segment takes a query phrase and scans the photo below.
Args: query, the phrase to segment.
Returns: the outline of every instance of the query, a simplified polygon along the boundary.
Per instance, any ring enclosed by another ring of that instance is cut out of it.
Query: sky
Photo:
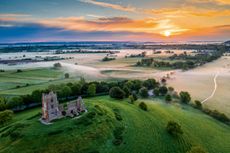
[[[164,41],[168,42],[175,41],[225,41],[230,39],[230,0],[0,0],[0,43],[23,42],[36,42],[59,41],[159,41]]]

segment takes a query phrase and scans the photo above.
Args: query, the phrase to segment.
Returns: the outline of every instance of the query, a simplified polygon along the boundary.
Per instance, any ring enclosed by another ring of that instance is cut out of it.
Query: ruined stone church
[[[50,122],[53,120],[61,118],[65,116],[69,116],[71,117],[78,116],[81,112],[85,112],[86,110],[84,103],[81,97],[78,97],[78,99],[74,101],[69,102],[66,104],[59,104],[56,93],[52,92],[42,94],[42,121],[49,123]]]

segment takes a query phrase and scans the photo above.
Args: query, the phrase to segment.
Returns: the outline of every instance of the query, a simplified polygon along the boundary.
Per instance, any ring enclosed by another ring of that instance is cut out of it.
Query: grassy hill
[[[90,110],[77,119],[65,118],[55,121],[54,124],[47,126],[43,125],[38,121],[39,117],[40,108],[33,109],[16,114],[12,122],[7,126],[0,128],[0,152],[24,153],[35,152],[67,152],[110,153],[147,153],[151,152],[158,153],[184,153],[189,150],[192,146],[201,146],[206,149],[209,153],[225,153],[230,152],[229,141],[230,143],[230,127],[217,121],[201,112],[190,107],[177,104],[167,104],[159,100],[140,100],[134,104],[129,104],[127,100],[120,101],[112,99],[106,96],[93,98],[85,99],[86,106]],[[165,128],[169,120],[177,121],[181,126],[184,134],[178,138],[174,138],[166,132]],[[114,130],[123,128],[121,136],[123,140],[120,145],[114,145]],[[148,111],[146,112],[140,109],[138,105],[140,101],[144,101],[148,106]]]

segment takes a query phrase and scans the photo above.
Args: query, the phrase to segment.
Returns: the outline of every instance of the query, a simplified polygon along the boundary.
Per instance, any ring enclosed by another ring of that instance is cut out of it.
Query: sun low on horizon
[[[166,37],[170,37],[171,36],[171,32],[169,31],[164,31],[164,36]]]
[[[164,38],[169,38],[175,41],[185,40],[206,41],[216,40],[217,41],[224,41],[229,39],[230,31],[230,5],[229,1],[221,0],[185,0],[187,1],[180,0],[176,1],[172,0],[158,0],[154,1],[150,0],[123,0],[119,1],[103,0],[71,0],[67,2],[58,0],[46,1],[41,2],[36,0],[26,1],[14,0],[10,1],[0,0],[0,42],[54,41],[80,41],[84,40],[93,41],[155,41],[167,40]]]

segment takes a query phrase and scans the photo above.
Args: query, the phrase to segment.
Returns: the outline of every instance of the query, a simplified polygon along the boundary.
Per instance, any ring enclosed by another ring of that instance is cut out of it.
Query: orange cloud
[[[220,5],[230,5],[230,1],[228,0],[190,0],[191,2],[198,3],[214,3]]]

